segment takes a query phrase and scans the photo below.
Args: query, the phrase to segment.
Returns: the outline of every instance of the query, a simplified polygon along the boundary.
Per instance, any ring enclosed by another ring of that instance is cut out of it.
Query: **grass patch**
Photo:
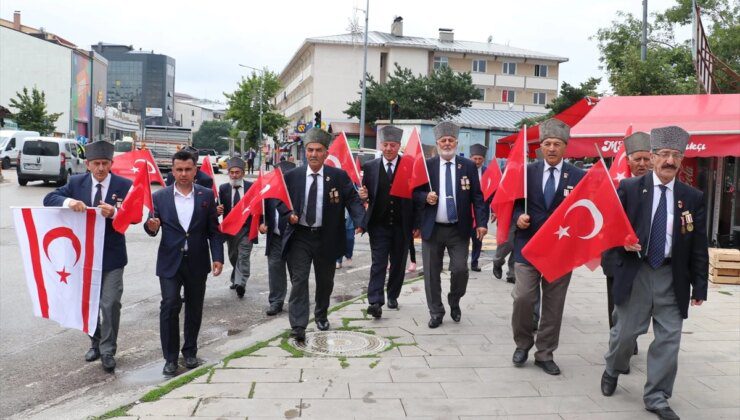
[[[340,363],[340,366],[344,369],[349,367],[350,365],[351,364],[347,361],[347,357],[343,356],[342,356],[338,358],[338,359]]]
[[[379,364],[380,360],[381,359],[377,359],[369,364],[369,368],[373,369],[374,368]]]
[[[211,383],[211,379],[215,372],[215,368],[211,368],[207,380],[206,378],[206,383]]]
[[[98,417],[93,418],[96,420],[101,420],[119,417],[127,416],[127,411],[135,405],[132,402],[131,404],[125,405],[110,411]]]
[[[423,280],[423,275],[421,275],[414,278],[407,280],[403,282],[403,285],[407,285],[410,284]]]
[[[254,353],[263,348],[268,347],[270,342],[274,340],[279,337],[274,337],[264,341],[258,342],[249,347],[235,352],[222,359],[225,367],[231,360],[247,356]]]
[[[255,389],[256,385],[256,382],[252,382],[251,385],[250,390],[248,395],[248,399],[253,399]]]
[[[163,396],[175,389],[188,383],[199,377],[209,373],[213,366],[205,366],[173,380],[163,385],[158,387],[144,395],[140,400],[140,402],[151,402],[159,400]]]
[[[327,315],[340,310],[347,306],[352,304],[361,297],[356,297],[358,298],[351,299],[341,303],[333,307],[328,310]]]
[[[342,327],[350,327],[350,322],[357,321],[362,321],[367,319],[365,318],[359,318],[347,317],[343,317],[342,320]]]
[[[279,347],[283,350],[290,354],[291,354],[292,357],[301,358],[299,357],[304,357],[305,353],[289,344],[288,339],[288,337],[284,337],[281,342]]]
[[[722,290],[721,290],[717,292],[725,295],[732,296],[732,293],[728,291]]]

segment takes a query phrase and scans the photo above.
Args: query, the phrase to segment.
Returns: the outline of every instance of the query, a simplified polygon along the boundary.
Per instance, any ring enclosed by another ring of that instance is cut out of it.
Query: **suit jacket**
[[[386,174],[382,157],[367,161],[363,166],[363,176],[362,183],[366,188],[368,192],[368,206],[361,225],[366,231],[370,221],[375,207],[379,181],[380,176],[386,176]],[[414,205],[412,199],[407,199],[396,197],[392,198],[398,201],[401,212],[401,228],[404,234],[410,241],[415,224],[413,219],[414,215],[413,209]],[[399,156],[396,165],[396,170],[400,163],[404,156]]]
[[[456,207],[458,219],[458,228],[462,237],[469,237],[471,229],[479,227],[487,228],[487,212],[475,163],[468,159],[460,156],[456,156],[455,180],[453,182],[455,186]],[[433,234],[438,205],[433,206],[426,203],[426,199],[430,186],[426,184],[415,189],[413,196],[416,208],[421,213],[417,219],[420,225],[423,240],[429,240]],[[432,191],[439,192],[440,183],[439,176],[440,157],[436,156],[426,160]],[[467,179],[469,188],[463,189],[462,179]],[[473,214],[475,214],[475,226],[474,221]]]
[[[345,221],[345,207],[356,226],[362,226],[365,210],[351,180],[344,170],[324,165],[323,169],[324,181],[323,188],[322,227],[321,231],[322,247],[321,251],[325,257],[333,261],[345,252],[346,244]],[[294,209],[295,214],[300,215],[304,207],[305,191],[308,166],[306,165],[292,170],[285,175],[285,180]],[[292,235],[296,226],[288,223],[283,234],[283,256],[286,257],[289,250]],[[282,218],[287,218],[291,213],[284,204],[280,202],[279,209]],[[339,193],[338,201],[331,202],[329,194],[333,190]]]
[[[47,194],[43,201],[44,206],[62,206],[65,199],[70,198],[81,201],[88,207],[96,207],[91,204],[92,199],[93,183],[91,174],[81,174],[70,177],[67,184]],[[127,254],[125,236],[114,230],[112,226],[112,219],[108,218],[105,223],[105,241],[103,247],[103,272],[121,268],[127,265]],[[111,173],[111,179],[104,201],[108,204],[116,206],[116,201],[124,199],[132,185],[132,181]]]
[[[232,209],[232,194],[233,188],[229,182],[219,185],[219,200],[224,208],[223,218],[225,219],[229,214]],[[245,234],[249,233],[249,229],[251,225],[252,217],[250,216],[245,222],[244,228],[238,232],[236,236],[240,237]],[[242,199],[245,196],[251,187],[253,183],[244,179],[242,191],[239,192]],[[258,237],[251,242],[258,243]]]
[[[296,168],[296,164],[293,162],[287,161],[282,161],[277,164],[276,166],[280,168],[283,173],[285,173],[292,169]]]
[[[203,170],[198,169],[195,178],[194,183],[201,186],[211,189],[213,185],[213,179],[202,171]],[[166,177],[165,182],[166,186],[169,186],[173,184],[175,180],[172,172],[169,172]]]
[[[263,216],[264,223],[267,227],[265,255],[269,255],[270,247],[273,239],[271,234],[274,232],[276,224],[281,235],[285,232],[287,222],[287,218],[283,217],[276,217],[275,212],[281,202],[280,200],[274,199],[267,199],[265,202],[265,213]]]
[[[514,256],[516,262],[530,264],[520,253],[523,248],[565,198],[565,191],[570,192],[585,175],[584,171],[566,162],[563,163],[557,189],[552,203],[549,208],[545,206],[542,179],[545,166],[545,161],[538,161],[527,165],[527,213],[530,217],[530,226],[526,229],[516,229],[514,240]],[[524,199],[518,199],[515,204],[511,224],[515,225],[520,215],[524,213]]]
[[[219,224],[213,192],[208,188],[193,184],[194,208],[190,226],[184,227],[180,225],[174,201],[174,186],[171,185],[153,193],[154,218],[159,218],[161,223],[162,237],[158,251],[156,270],[156,276],[168,278],[175,275],[181,263],[186,240],[188,247],[188,271],[197,277],[208,275],[211,269],[211,256],[214,262],[224,262],[223,240],[218,228]],[[151,236],[156,236],[159,231],[150,231],[145,222],[144,229]]]
[[[677,180],[674,184],[674,201],[673,238],[671,250],[671,261],[674,291],[679,308],[683,317],[687,318],[690,298],[706,300],[707,296],[708,262],[708,247],[706,229],[706,210],[702,192]],[[625,303],[630,297],[633,282],[642,262],[647,255],[652,218],[653,184],[652,171],[640,177],[630,178],[621,181],[618,191],[619,196],[628,218],[638,237],[643,250],[639,253],[625,251],[623,247],[615,248],[617,259],[614,271],[613,295],[617,305]],[[693,230],[681,230],[681,215],[685,212],[689,212],[693,221]]]

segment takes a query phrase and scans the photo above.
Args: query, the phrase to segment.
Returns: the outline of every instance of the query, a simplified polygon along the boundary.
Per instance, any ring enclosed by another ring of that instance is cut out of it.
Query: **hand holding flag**
[[[153,211],[153,207],[150,184],[149,171],[146,170],[147,163],[142,161],[138,161],[135,166],[139,169],[136,173],[136,177],[130,191],[127,194],[116,214],[115,218],[112,223],[112,227],[119,233],[124,234],[131,224],[141,223],[145,206],[149,212]]]

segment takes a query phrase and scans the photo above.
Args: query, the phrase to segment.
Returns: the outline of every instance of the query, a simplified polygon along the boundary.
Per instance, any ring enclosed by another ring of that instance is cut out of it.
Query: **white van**
[[[27,137],[19,146],[20,150],[17,169],[18,184],[25,186],[29,181],[40,180],[45,182],[54,181],[59,185],[64,185],[71,175],[83,173],[87,171],[84,159],[84,153],[75,140],[51,137]]]
[[[19,145],[25,138],[33,136],[39,136],[39,132],[31,131],[5,130],[0,130],[0,164],[2,165],[2,169],[7,169],[16,164],[19,149]]]

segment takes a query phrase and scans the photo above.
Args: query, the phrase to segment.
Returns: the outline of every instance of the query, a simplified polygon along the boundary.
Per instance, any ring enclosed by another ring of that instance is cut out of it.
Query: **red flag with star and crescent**
[[[619,199],[603,160],[599,160],[588,172],[529,241],[522,251],[523,255],[550,283],[580,266],[601,256],[602,251],[612,248],[637,243],[637,237],[628,219]]]
[[[527,129],[525,124],[520,131],[507,160],[506,166],[504,172],[492,201],[491,206],[497,217],[497,231],[496,236],[497,244],[500,245],[507,241],[513,212],[514,204],[517,199],[525,197],[526,191],[525,177],[526,175],[526,162],[525,158],[527,151],[527,144],[526,137]]]
[[[213,182],[212,183],[211,188],[214,194],[214,200],[217,201],[219,200],[219,195],[215,178],[215,176],[212,165],[210,162],[210,158],[207,154],[203,159],[200,170],[211,178]]]
[[[136,176],[138,169],[136,164],[139,162],[145,162],[149,172],[150,181],[161,184],[164,188],[165,182],[149,148],[124,153],[114,157],[111,168],[111,172],[115,174],[126,178],[135,181]]]
[[[390,195],[405,198],[412,198],[413,190],[418,187],[430,182],[427,168],[420,137],[415,127],[410,136],[405,149],[403,158],[399,161],[390,191]]]
[[[487,201],[491,196],[497,189],[501,180],[502,176],[501,170],[495,157],[489,164],[485,171],[482,175],[480,181],[483,194],[484,201]]]
[[[629,167],[626,151],[626,147],[624,141],[623,140],[614,158],[608,173],[613,181],[615,187],[618,187],[621,180],[627,178],[631,177],[631,171]],[[632,125],[630,125],[626,131],[624,138],[629,137],[632,133]]]
[[[153,206],[150,182],[149,173],[146,169],[146,163],[139,160],[136,164],[139,169],[130,191],[128,192],[119,209],[117,209],[115,217],[112,223],[112,227],[119,233],[124,234],[130,225],[142,222],[145,207],[149,212],[153,211]]]
[[[355,161],[352,156],[350,147],[346,136],[344,132],[341,132],[332,142],[328,150],[328,155],[325,161],[326,165],[338,168],[344,170],[355,185],[360,185],[361,181],[358,167],[356,165]]]
[[[53,207],[40,208],[12,208],[14,223],[21,256],[20,265],[23,267],[35,316],[53,320],[66,327],[80,330],[93,336],[97,323],[102,274],[102,246],[95,246],[104,242],[105,230],[105,220],[100,213],[100,209],[89,208],[84,212],[77,212],[67,208]]]

